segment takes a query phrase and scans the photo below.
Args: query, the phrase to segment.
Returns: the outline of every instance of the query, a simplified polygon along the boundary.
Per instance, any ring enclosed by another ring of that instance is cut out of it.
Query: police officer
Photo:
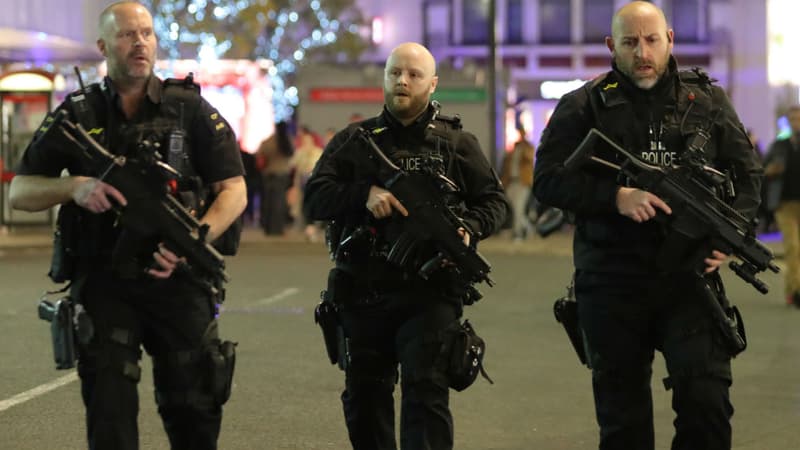
[[[377,166],[369,156],[371,151],[355,130],[360,127],[370,132],[378,146],[398,166],[410,174],[445,175],[458,186],[457,198],[464,206],[462,216],[477,237],[486,237],[499,229],[510,210],[496,175],[489,165],[473,135],[459,130],[452,120],[434,119],[436,111],[429,100],[437,85],[434,59],[427,49],[417,43],[404,43],[394,49],[386,62],[384,78],[385,108],[379,116],[356,123],[337,133],[327,146],[306,187],[304,209],[310,220],[331,220],[340,225],[333,234],[336,262],[334,291],[346,342],[345,385],[342,399],[350,440],[354,449],[395,449],[393,389],[398,379],[398,362],[401,369],[401,449],[450,449],[453,445],[453,426],[448,404],[449,393],[444,350],[454,337],[462,311],[462,294],[447,269],[437,271],[426,282],[413,270],[387,261],[388,248],[403,229],[403,221],[413,219],[404,205],[378,181]],[[440,130],[434,138],[429,135],[430,130]]]
[[[140,346],[152,356],[156,400],[172,449],[215,449],[221,422],[223,395],[218,390],[220,383],[229,385],[233,370],[219,367],[219,343],[215,313],[215,299],[180,270],[180,257],[156,242],[142,243],[141,265],[132,271],[117,270],[131,261],[113,261],[111,254],[121,235],[113,208],[124,208],[127,202],[121,191],[95,177],[50,134],[44,135],[45,124],[25,152],[9,191],[13,208],[35,211],[73,202],[80,207],[80,227],[76,243],[80,248],[77,273],[70,274],[75,294],[91,319],[93,330],[91,340],[79,347],[78,370],[85,407],[89,448],[121,450],[138,449],[137,417]],[[151,14],[138,2],[124,1],[111,4],[100,14],[98,48],[107,61],[108,75],[101,83],[88,86],[83,100],[72,95],[57,108],[67,112],[71,121],[78,123],[93,122],[91,133],[112,152],[135,156],[142,138],[168,146],[168,133],[184,130],[187,155],[195,172],[217,196],[200,220],[209,226],[209,241],[221,236],[242,212],[247,200],[242,166],[234,135],[225,120],[197,94],[186,96],[182,113],[168,112],[167,103],[171,102],[164,83],[153,74],[157,45]],[[63,169],[69,170],[69,176],[59,177]]]
[[[669,375],[664,386],[673,390],[673,408],[677,414],[672,449],[731,449],[730,356],[722,347],[703,296],[703,284],[711,280],[727,255],[711,247],[694,261],[678,251],[678,245],[654,217],[673,213],[669,205],[654,194],[630,186],[613,171],[596,165],[578,170],[566,170],[563,163],[593,126],[646,162],[662,166],[678,163],[699,128],[709,130],[711,137],[703,152],[710,163],[731,173],[736,194],[732,207],[752,218],[758,206],[760,165],[736,114],[724,92],[700,72],[678,71],[672,53],[674,33],[668,28],[663,12],[650,2],[636,1],[624,5],[612,18],[612,36],[605,39],[613,59],[612,70],[562,98],[542,136],[535,167],[534,194],[542,202],[576,213],[574,244],[575,283],[579,320],[589,351],[597,419],[600,427],[600,449],[654,449],[654,440],[651,386],[652,362],[655,348],[664,354]]]

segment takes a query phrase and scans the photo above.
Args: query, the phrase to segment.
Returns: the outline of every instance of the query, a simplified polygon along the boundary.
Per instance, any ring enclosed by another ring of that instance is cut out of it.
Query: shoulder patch
[[[682,70],[678,72],[679,77],[681,81],[688,83],[704,85],[709,85],[714,83],[718,81],[718,80],[710,77],[707,72],[698,67],[694,67],[690,70]]]
[[[608,79],[610,72],[606,72],[606,73],[599,75],[596,77],[592,79],[587,82],[586,86],[590,88],[594,88],[605,82]],[[614,84],[614,87],[616,87],[616,83],[605,83],[608,84]]]
[[[195,82],[193,78],[193,73],[190,72],[185,78],[181,79],[172,78],[168,78],[164,80],[162,85],[164,89],[171,87],[178,87],[192,91],[196,92],[198,94],[200,93],[201,89],[200,85]]]
[[[36,132],[37,134],[40,133],[45,133],[50,127],[54,121],[54,115],[52,112],[47,114],[42,123]]]

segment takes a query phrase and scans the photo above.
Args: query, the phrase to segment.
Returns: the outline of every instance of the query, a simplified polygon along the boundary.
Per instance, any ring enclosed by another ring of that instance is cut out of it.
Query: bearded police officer
[[[306,187],[304,208],[309,219],[334,221],[329,230],[336,263],[328,284],[339,309],[344,341],[345,389],[342,396],[346,423],[353,449],[395,449],[393,390],[398,378],[398,362],[401,369],[401,448],[449,450],[453,445],[453,425],[448,403],[450,381],[442,349],[448,347],[458,331],[464,296],[463,288],[455,283],[452,270],[438,270],[426,280],[408,266],[389,260],[390,249],[413,215],[378,179],[377,166],[359,129],[365,130],[395,165],[412,176],[447,177],[455,183],[451,196],[461,207],[459,214],[472,233],[462,233],[475,239],[491,235],[502,225],[510,209],[497,177],[489,165],[473,135],[461,130],[457,119],[443,117],[429,100],[437,85],[434,59],[427,49],[416,43],[403,43],[394,49],[386,62],[384,78],[385,109],[379,116],[359,122],[338,133],[327,146]]]
[[[655,217],[674,213],[664,199],[630,185],[614,171],[598,167],[566,170],[564,163],[593,126],[643,161],[666,168],[680,160],[693,142],[713,166],[730,174],[735,193],[731,206],[751,218],[758,207],[760,166],[746,134],[725,93],[701,71],[679,71],[672,53],[674,33],[668,28],[663,12],[650,2],[634,1],[623,6],[613,17],[612,36],[605,38],[613,58],[612,70],[562,98],[542,136],[535,168],[534,193],[541,202],[571,211],[577,216],[574,240],[575,288],[578,304],[578,319],[588,351],[600,437],[600,450],[654,449],[654,431],[651,392],[651,367],[655,348],[663,352],[669,376],[663,383],[674,392],[672,406],[676,413],[672,450],[722,450],[731,448],[730,355],[721,344],[716,325],[706,308],[704,284],[719,283],[717,271],[727,255],[713,247],[695,260],[681,257],[682,246]],[[700,132],[711,135],[707,143],[697,138]]]
[[[96,177],[84,163],[47,129],[54,116],[65,110],[71,122],[79,123],[113,153],[137,159],[145,141],[177,152],[186,165],[183,169],[194,173],[213,194],[198,218],[209,227],[208,242],[223,235],[247,205],[242,165],[233,132],[219,113],[199,96],[199,88],[190,79],[166,83],[153,74],[157,44],[151,15],[139,2],[121,1],[110,5],[100,14],[98,48],[107,61],[108,75],[104,80],[68,97],[47,120],[26,150],[10,188],[12,207],[33,212],[61,204],[63,210],[76,210],[73,246],[78,252],[73,272],[50,275],[73,282],[72,292],[92,320],[93,334],[78,350],[78,369],[86,411],[87,435],[90,449],[131,450],[139,448],[137,423],[141,346],[152,356],[155,391],[159,411],[173,449],[216,449],[222,413],[233,370],[232,353],[222,357],[215,316],[215,297],[180,270],[181,260],[156,240],[120,242],[130,237],[117,226],[115,209],[124,208],[128,200],[119,190]],[[133,249],[133,253],[111,254],[115,248]],[[58,177],[65,168],[70,176]]]

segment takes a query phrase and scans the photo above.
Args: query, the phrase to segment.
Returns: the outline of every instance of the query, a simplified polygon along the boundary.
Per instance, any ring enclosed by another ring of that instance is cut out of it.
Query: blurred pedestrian
[[[240,152],[245,173],[245,179],[248,203],[243,214],[243,220],[246,225],[258,224],[260,201],[262,186],[261,175],[257,166],[257,159],[255,154],[246,151],[240,147]]]
[[[524,240],[531,234],[532,226],[527,213],[528,203],[533,183],[533,165],[535,149],[533,144],[527,140],[524,128],[518,128],[519,138],[511,152],[507,153],[504,159],[501,171],[501,180],[504,186],[506,194],[511,204],[513,212],[512,231],[512,238],[516,240]]]
[[[274,134],[262,142],[258,150],[257,160],[260,168],[262,181],[261,212],[260,220],[264,232],[268,235],[283,235],[289,216],[287,197],[287,190],[291,187],[290,161],[294,153],[294,149],[287,122],[281,121],[276,124]]]
[[[290,163],[293,175],[293,183],[290,189],[294,194],[290,196],[290,211],[297,228],[303,230],[304,235],[309,241],[316,242],[320,237],[321,232],[318,226],[312,221],[307,221],[304,216],[302,209],[305,187],[314,167],[322,154],[323,149],[316,144],[314,134],[306,128],[301,131],[299,138],[299,144]]]
[[[788,116],[792,134],[789,138],[775,141],[770,147],[765,160],[765,177],[769,183],[766,196],[768,210],[774,210],[775,219],[782,236],[784,248],[784,257],[787,267],[784,273],[784,279],[786,302],[800,308],[800,104],[789,107]]]

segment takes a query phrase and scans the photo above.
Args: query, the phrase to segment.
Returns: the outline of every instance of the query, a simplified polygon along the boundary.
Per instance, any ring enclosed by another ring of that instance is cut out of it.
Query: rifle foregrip
[[[732,261],[729,266],[738,276],[756,288],[761,294],[767,294],[769,290],[769,286],[755,276],[755,269],[749,264],[743,264]]]

